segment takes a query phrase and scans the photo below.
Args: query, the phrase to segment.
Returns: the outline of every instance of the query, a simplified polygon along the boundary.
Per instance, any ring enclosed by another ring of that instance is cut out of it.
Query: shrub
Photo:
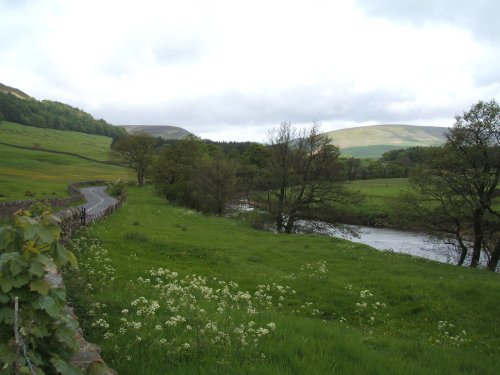
[[[51,285],[47,278],[48,270],[54,270],[68,264],[76,266],[76,257],[58,242],[60,235],[59,218],[50,214],[48,210],[43,210],[40,217],[34,218],[30,211],[20,211],[15,214],[13,224],[0,227],[0,365],[3,373],[27,373],[36,374],[53,373],[78,374],[78,370],[69,363],[69,359],[76,349],[75,334],[77,322],[68,317],[64,310],[66,303],[65,289]]]

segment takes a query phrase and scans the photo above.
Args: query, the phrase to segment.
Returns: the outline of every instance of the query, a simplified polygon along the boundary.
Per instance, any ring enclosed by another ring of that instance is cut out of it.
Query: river
[[[347,226],[359,234],[359,237],[346,235],[345,233],[329,226],[325,223],[319,222],[315,222],[312,230],[310,225],[305,222],[299,222],[299,227],[305,228],[309,232],[317,232],[325,235],[344,238],[354,242],[365,244],[379,250],[387,250],[410,255],[444,263],[457,264],[459,254],[453,246],[437,242],[434,238],[424,233],[402,230],[351,225]],[[254,208],[245,204],[231,206],[236,211],[250,211]],[[486,266],[487,262],[485,254],[483,253],[480,260],[480,265]],[[470,262],[470,257],[463,263],[467,266]],[[321,228],[318,232],[315,230]]]

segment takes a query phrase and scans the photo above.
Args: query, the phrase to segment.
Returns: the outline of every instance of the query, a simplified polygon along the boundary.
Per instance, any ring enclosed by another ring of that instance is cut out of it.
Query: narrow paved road
[[[117,200],[108,195],[105,191],[107,188],[107,186],[99,186],[93,187],[84,188],[80,190],[83,195],[87,201],[87,203],[81,206],[85,208],[87,213],[92,215],[101,213],[105,210],[110,206],[116,204]]]

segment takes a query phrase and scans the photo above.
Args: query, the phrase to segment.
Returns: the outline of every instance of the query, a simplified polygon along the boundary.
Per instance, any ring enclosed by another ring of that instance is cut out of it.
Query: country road
[[[108,186],[98,186],[92,187],[84,188],[80,190],[83,195],[87,201],[87,203],[79,207],[86,209],[87,214],[91,215],[95,215],[99,214],[108,208],[108,207],[117,203],[117,200],[110,196],[105,192]]]

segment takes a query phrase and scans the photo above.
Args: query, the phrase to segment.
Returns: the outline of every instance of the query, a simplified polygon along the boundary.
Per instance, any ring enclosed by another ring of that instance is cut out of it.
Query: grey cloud
[[[321,122],[345,122],[349,121],[360,122],[373,121],[389,123],[398,123],[420,119],[451,118],[455,113],[455,108],[432,108],[417,105],[403,114],[389,110],[390,103],[413,102],[414,98],[410,93],[380,90],[360,95],[346,95],[342,92],[325,95],[312,88],[301,88],[272,94],[251,96],[238,93],[230,93],[214,96],[172,101],[159,106],[152,106],[123,109],[115,107],[102,108],[98,115],[115,124],[159,124],[181,126],[195,133],[210,131],[216,126],[224,124],[242,127],[248,125],[257,126],[262,124],[264,133],[269,124],[276,125],[283,121],[290,121],[294,123],[309,123],[314,120]]]
[[[497,21],[500,14],[500,2],[496,0],[478,0],[474,1],[466,0],[411,0],[405,1],[383,0],[358,0],[358,4],[362,6],[369,15],[380,17],[387,18],[395,22],[407,22],[418,25],[422,25],[430,22],[434,22],[458,26],[459,27],[469,29],[478,37],[487,39],[490,41],[497,42],[500,31],[500,22]]]

